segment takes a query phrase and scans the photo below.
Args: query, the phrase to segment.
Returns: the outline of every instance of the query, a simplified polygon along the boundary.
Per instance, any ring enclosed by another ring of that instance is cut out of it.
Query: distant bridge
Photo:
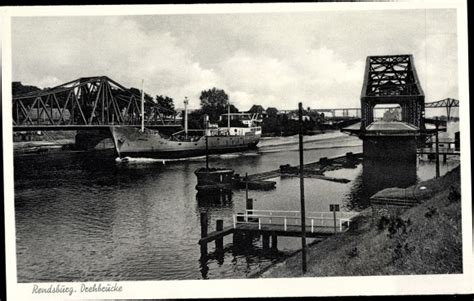
[[[311,109],[311,111],[319,113],[329,113],[332,115],[326,115],[325,118],[332,120],[345,120],[349,119],[360,118],[361,114],[361,108],[357,107],[348,107],[346,108],[337,108],[315,109]],[[446,98],[446,99],[430,102],[425,102],[425,109],[440,108],[446,108],[446,115],[448,120],[452,119],[451,118],[452,108],[459,107],[459,100],[451,98]],[[385,110],[392,109],[398,107],[388,106],[375,106],[372,110]],[[343,115],[337,114],[339,111]]]
[[[141,125],[141,95],[138,95],[106,76],[82,78],[48,89],[13,96],[12,112],[13,116],[13,131],[39,130],[70,130],[107,128],[112,125],[137,126]],[[145,126],[150,127],[174,127],[178,126],[173,118],[165,118],[164,112],[168,111],[152,101],[145,99]]]
[[[425,108],[446,108],[447,112],[447,120],[450,120],[451,114],[451,109],[454,107],[459,107],[459,100],[450,98],[446,98],[446,99],[441,100],[428,103],[425,103]]]

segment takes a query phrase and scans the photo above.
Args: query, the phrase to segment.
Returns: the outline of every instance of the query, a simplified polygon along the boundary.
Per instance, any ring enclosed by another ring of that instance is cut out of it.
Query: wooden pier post
[[[278,249],[277,244],[278,246],[278,241],[277,236],[274,232],[272,235],[271,249],[276,251]]]
[[[223,237],[222,237],[215,240],[216,251],[219,253],[223,252]],[[222,219],[218,219],[217,221],[216,219],[216,231],[222,231],[223,229],[223,221]]]
[[[243,240],[243,236],[241,232],[239,231],[234,231],[233,236],[233,247],[235,247],[240,244],[241,244]],[[237,217],[236,218],[236,223],[243,222],[245,221],[243,214],[244,213],[239,212]]]
[[[265,250],[269,249],[270,243],[270,235],[268,234],[263,234],[262,237],[262,246],[264,250]]]
[[[208,217],[207,212],[203,212],[200,214],[201,230],[201,238],[203,238],[207,237],[208,231]],[[207,242],[203,242],[205,243],[201,243],[201,256],[202,258],[207,257]]]

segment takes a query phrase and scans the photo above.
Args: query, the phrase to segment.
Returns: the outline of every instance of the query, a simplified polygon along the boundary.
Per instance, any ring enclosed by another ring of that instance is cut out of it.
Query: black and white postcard
[[[73,6],[1,7],[2,91],[7,290],[11,300],[228,298],[239,297],[465,294],[472,292],[472,232],[467,27],[466,1],[404,1],[396,2]]]

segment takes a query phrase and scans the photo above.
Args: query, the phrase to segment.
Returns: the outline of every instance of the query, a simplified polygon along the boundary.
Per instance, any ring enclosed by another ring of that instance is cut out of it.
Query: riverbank
[[[460,168],[456,167],[441,178],[429,180],[418,184],[426,187],[432,193],[424,202],[417,206],[395,214],[385,210],[374,210],[369,209],[362,212],[355,228],[347,232],[308,247],[307,258],[308,270],[304,277],[340,276],[393,275],[416,274],[439,274],[462,273],[462,241],[461,218],[460,185]],[[257,275],[264,278],[296,277],[303,276],[301,270],[301,257],[298,253],[282,262],[275,265]]]

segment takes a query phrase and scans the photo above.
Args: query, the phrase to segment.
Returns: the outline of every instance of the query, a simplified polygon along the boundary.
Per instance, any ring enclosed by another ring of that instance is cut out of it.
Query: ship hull
[[[120,127],[111,127],[111,130],[117,154],[121,157],[136,157],[166,159],[176,159],[202,156],[206,154],[206,139],[204,136],[196,137],[194,141],[179,141],[163,137],[158,131],[147,129],[142,133],[138,128]],[[245,135],[223,136],[208,136],[208,154],[220,154],[244,151],[256,147],[260,138],[260,134],[246,133]]]

